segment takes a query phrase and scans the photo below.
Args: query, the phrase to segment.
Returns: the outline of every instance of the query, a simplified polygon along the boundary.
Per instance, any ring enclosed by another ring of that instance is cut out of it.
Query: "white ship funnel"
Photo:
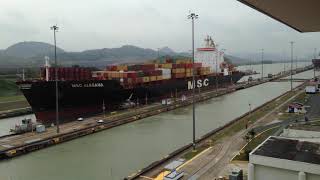
[[[224,76],[228,76],[229,74],[229,72],[228,68],[225,68],[224,71]]]
[[[49,81],[49,69],[50,65],[49,60],[50,58],[47,56],[45,56],[45,65],[46,77],[46,81]]]

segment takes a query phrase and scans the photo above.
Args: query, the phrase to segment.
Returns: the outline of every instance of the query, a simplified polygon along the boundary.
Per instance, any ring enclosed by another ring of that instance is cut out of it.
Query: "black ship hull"
[[[312,62],[314,66],[315,69],[319,70],[320,68],[320,59],[313,59]]]
[[[125,86],[116,80],[99,80],[77,81],[59,81],[59,119],[61,122],[72,121],[80,117],[84,117],[103,112],[103,104],[107,112],[108,111],[117,110],[131,95],[131,101],[136,103],[143,104],[160,100],[167,97],[179,97],[191,93],[194,86],[202,90],[207,90],[216,88],[216,81],[220,87],[231,83],[235,83],[243,77],[245,73],[239,72],[233,72],[232,75],[224,76],[199,76],[195,78],[195,84],[192,83],[192,78],[172,79],[132,85],[133,86]],[[50,124],[55,122],[55,109],[55,81],[34,81],[32,82],[24,81],[17,83],[33,110],[38,121],[44,124]]]

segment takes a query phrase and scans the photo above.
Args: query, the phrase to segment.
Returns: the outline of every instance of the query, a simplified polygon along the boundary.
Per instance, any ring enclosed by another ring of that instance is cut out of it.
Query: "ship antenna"
[[[211,37],[210,38],[210,46],[213,47],[214,47],[214,43]]]
[[[209,47],[210,47],[210,38],[208,34],[207,36],[204,40],[206,45],[204,46]]]

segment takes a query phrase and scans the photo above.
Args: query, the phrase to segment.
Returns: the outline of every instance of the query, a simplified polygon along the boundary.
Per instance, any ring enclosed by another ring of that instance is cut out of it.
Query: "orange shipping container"
[[[150,81],[156,81],[157,80],[157,76],[150,76]]]

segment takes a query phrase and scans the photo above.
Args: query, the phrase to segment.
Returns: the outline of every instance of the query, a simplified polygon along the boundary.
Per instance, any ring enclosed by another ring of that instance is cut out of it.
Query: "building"
[[[248,179],[251,180],[320,180],[320,143],[311,142],[292,139],[285,138],[281,137],[275,137],[271,136],[255,149],[251,152],[249,156],[248,173]]]
[[[248,6],[276,20],[300,32],[320,32],[320,23],[317,21],[320,16],[320,11],[317,9],[320,5],[320,0],[310,0],[306,1],[298,0],[237,0],[243,3]]]
[[[288,105],[288,112],[291,113],[306,113],[305,108],[304,110],[304,105],[300,103],[292,103]]]

